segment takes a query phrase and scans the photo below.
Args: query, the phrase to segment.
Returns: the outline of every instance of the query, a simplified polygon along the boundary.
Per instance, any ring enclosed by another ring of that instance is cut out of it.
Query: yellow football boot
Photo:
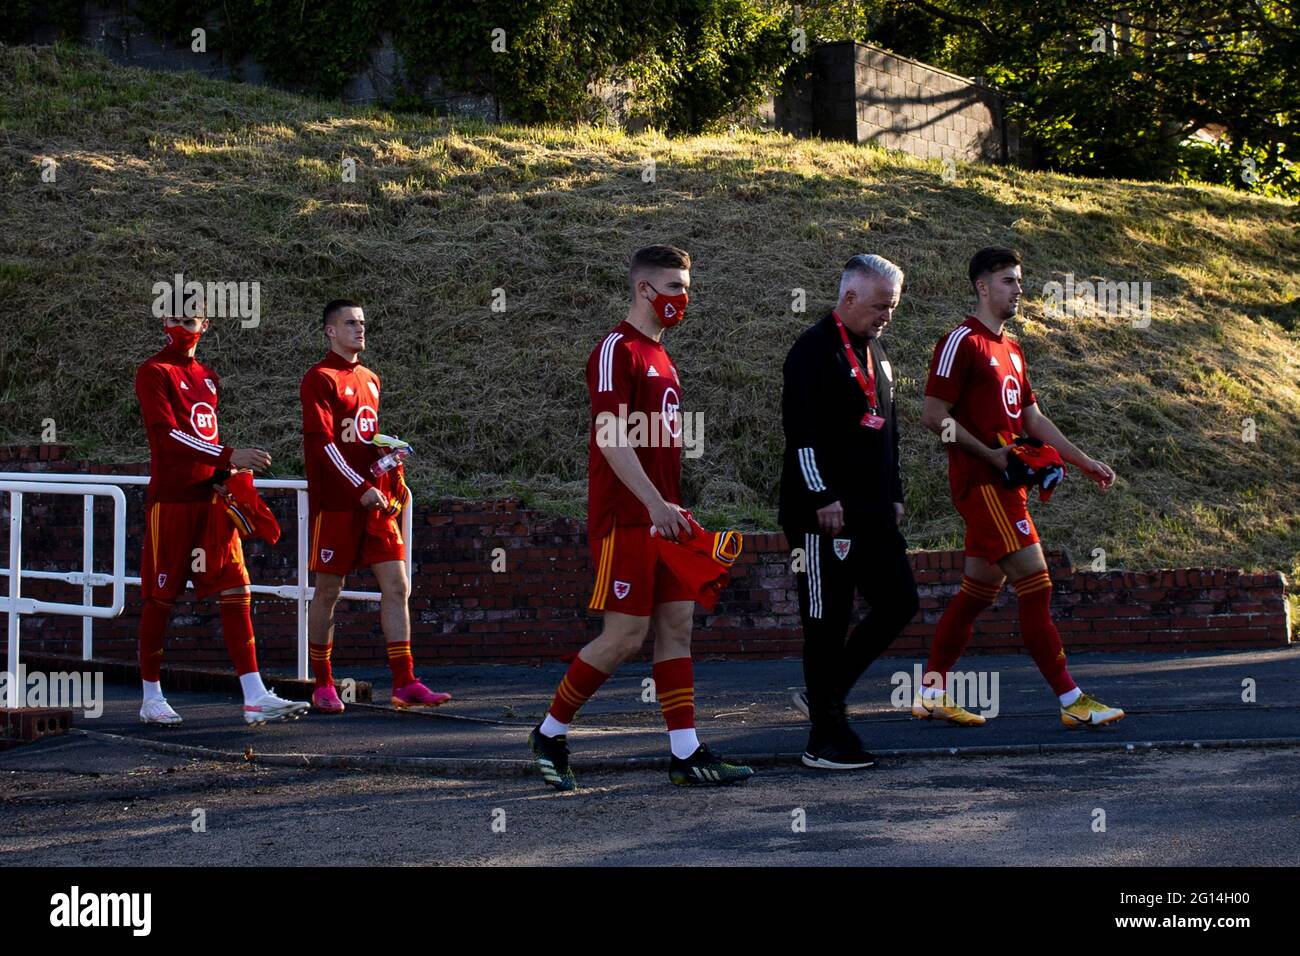
[[[915,696],[912,708],[912,716],[921,719],[939,719],[963,726],[980,726],[986,723],[986,718],[957,706],[948,694],[944,693],[942,698],[926,698],[919,694]]]
[[[1061,721],[1064,726],[1071,729],[1081,727],[1092,727],[1101,726],[1122,719],[1126,713],[1121,709],[1107,706],[1082,692],[1072,705],[1060,709]]]

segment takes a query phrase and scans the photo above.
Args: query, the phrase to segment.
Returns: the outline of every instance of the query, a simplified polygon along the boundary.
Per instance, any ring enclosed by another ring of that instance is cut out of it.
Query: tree
[[[923,13],[947,25],[948,37],[927,51],[908,51],[955,72],[981,76],[1015,95],[1010,111],[1041,146],[1048,166],[1088,175],[1174,180],[1196,176],[1247,189],[1296,195],[1299,184],[1289,157],[1296,156],[1296,93],[1300,72],[1300,26],[1295,5],[1281,0],[1206,0],[1110,2],[1103,0],[1048,0],[1031,4],[1012,0],[976,0],[957,11],[936,0],[898,0],[876,28],[883,33],[893,19]],[[1188,141],[1192,134],[1206,126],[1224,131],[1218,146]]]

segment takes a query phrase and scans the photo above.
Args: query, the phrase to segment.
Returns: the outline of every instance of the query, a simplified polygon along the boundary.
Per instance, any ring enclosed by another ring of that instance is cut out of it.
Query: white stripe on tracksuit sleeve
[[[335,444],[331,442],[324,446],[325,454],[346,480],[354,487],[360,487],[364,480],[346,461]]]
[[[224,451],[224,446],[206,441],[177,429],[173,428],[169,434],[175,440],[194,450],[209,454],[215,457],[220,457]]]
[[[827,490],[816,463],[814,449],[810,447],[798,449],[797,453],[801,469],[807,488],[814,493]]]

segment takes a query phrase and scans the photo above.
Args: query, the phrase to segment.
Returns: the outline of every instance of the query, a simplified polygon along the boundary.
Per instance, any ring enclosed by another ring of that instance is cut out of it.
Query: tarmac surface
[[[961,667],[984,678],[984,707],[998,712],[982,729],[917,721],[890,706],[892,674],[912,675],[913,660],[878,661],[850,700],[850,718],[867,745],[884,758],[876,770],[833,774],[799,767],[808,722],[790,706],[789,692],[802,684],[799,661],[697,663],[697,727],[712,749],[753,763],[757,776],[743,787],[686,791],[667,784],[666,734],[646,686],[649,664],[628,664],[589,703],[569,734],[580,790],[555,794],[534,775],[525,740],[544,712],[565,665],[427,668],[426,684],[455,694],[454,703],[424,714],[356,704],[340,717],[317,715],[258,728],[243,726],[236,697],[217,694],[170,694],[185,725],[162,729],[139,724],[137,689],[108,685],[102,717],[76,720],[73,733],[0,753],[0,863],[71,865],[267,864],[882,865],[919,864],[1295,865],[1300,862],[1300,803],[1293,784],[1300,769],[1300,649],[1190,655],[1077,654],[1070,671],[1087,692],[1128,712],[1119,724],[1093,731],[1062,728],[1053,698],[1026,656],[967,657]],[[375,701],[387,700],[386,674],[357,672],[344,675],[375,680]],[[206,829],[194,830],[199,809]]]
[[[1125,708],[1126,719],[1098,730],[1068,730],[1060,724],[1057,703],[1027,655],[967,656],[960,664],[986,692],[982,700],[967,702],[970,709],[997,713],[981,728],[967,728],[911,718],[909,710],[893,708],[894,674],[911,681],[923,661],[901,658],[878,661],[850,698],[850,719],[868,747],[883,755],[960,749],[965,752],[1018,752],[1188,742],[1300,740],[1300,648],[1191,656],[1119,654],[1072,656],[1069,669],[1082,688],[1102,701]],[[424,770],[441,763],[458,772],[502,773],[531,770],[526,735],[544,714],[566,665],[542,666],[469,666],[428,669],[426,684],[454,695],[453,702],[435,710],[396,712],[387,703],[389,683],[387,672],[361,671],[335,675],[373,680],[376,705],[353,705],[341,716],[318,715],[258,728],[244,727],[235,695],[185,693],[168,697],[185,721],[176,728],[145,726],[138,721],[139,695],[135,688],[107,685],[103,716],[93,720],[78,717],[75,727],[96,733],[242,755],[249,746],[260,756],[304,754],[425,761]],[[791,705],[790,693],[803,685],[798,660],[752,662],[701,662],[696,665],[696,716],[700,737],[721,753],[770,761],[795,760],[805,746],[808,723]],[[569,735],[576,765],[619,765],[628,760],[666,760],[666,739],[658,706],[649,692],[649,664],[629,664],[613,676],[583,708]],[[1246,680],[1254,681],[1254,703],[1243,702]],[[907,687],[895,696],[910,707]]]

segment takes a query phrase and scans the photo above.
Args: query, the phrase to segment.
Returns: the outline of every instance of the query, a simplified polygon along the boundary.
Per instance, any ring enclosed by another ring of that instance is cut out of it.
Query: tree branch
[[[996,36],[995,32],[987,23],[976,17],[954,13],[926,0],[903,0],[903,2],[918,8],[949,23],[976,29],[990,37]]]

